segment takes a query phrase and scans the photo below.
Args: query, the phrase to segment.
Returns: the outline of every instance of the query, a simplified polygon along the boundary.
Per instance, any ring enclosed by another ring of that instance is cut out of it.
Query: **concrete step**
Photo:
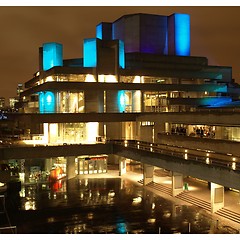
[[[221,209],[216,212],[216,214],[228,219],[237,223],[240,223],[240,214],[228,209],[224,208]]]
[[[185,191],[176,196],[176,198],[183,200],[191,204],[202,208],[208,211],[211,211],[211,204],[208,202],[203,200],[190,195],[189,192],[185,192]]]
[[[172,189],[164,185],[157,183],[153,182],[149,182],[151,183],[147,184],[147,186],[159,191],[167,194],[172,196]]]

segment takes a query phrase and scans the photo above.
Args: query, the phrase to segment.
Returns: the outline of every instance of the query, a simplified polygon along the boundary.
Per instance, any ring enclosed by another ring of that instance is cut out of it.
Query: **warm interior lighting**
[[[96,142],[96,138],[97,138],[99,134],[98,133],[99,127],[99,123],[97,122],[89,122],[87,123],[86,124],[86,141],[89,143],[94,143]]]
[[[94,76],[95,75],[87,74],[85,80],[85,82],[96,82],[96,80]]]

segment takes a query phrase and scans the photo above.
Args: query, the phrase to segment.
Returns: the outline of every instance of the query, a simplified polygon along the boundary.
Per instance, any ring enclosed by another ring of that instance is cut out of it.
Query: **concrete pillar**
[[[183,193],[183,175],[181,173],[173,172],[172,173],[172,196],[175,196],[181,193],[182,191]]]
[[[110,91],[106,91],[106,112],[110,113],[113,112],[124,112],[125,110],[125,91],[123,90],[117,91],[119,90],[108,90]]]
[[[222,186],[211,182],[211,212],[213,213],[224,207],[224,187]]]
[[[123,176],[121,175],[126,174],[126,159],[122,157],[120,157],[119,160],[119,176]]]
[[[154,138],[156,143],[159,142],[158,135],[158,133],[164,133],[165,131],[165,126],[166,128],[165,123],[155,122],[154,129]]]
[[[69,156],[71,157],[67,157],[66,166],[66,175],[67,179],[70,179],[75,177],[76,176],[75,169],[75,157],[73,156]]]
[[[104,106],[103,102],[104,100],[104,96],[103,91],[91,90],[86,90],[84,91],[85,107],[85,111],[86,113],[93,112],[100,112],[100,113],[104,112]]]
[[[142,101],[142,95],[140,90],[135,90],[137,91],[132,91],[132,112],[141,112],[142,106],[141,107]]]
[[[153,176],[154,166],[146,164],[143,164],[143,185],[147,185],[149,183],[153,181]]]

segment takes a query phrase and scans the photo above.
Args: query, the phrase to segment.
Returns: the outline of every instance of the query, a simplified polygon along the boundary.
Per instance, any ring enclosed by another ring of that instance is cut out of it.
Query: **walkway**
[[[184,178],[184,182],[188,182],[188,191],[183,192],[177,196],[175,198],[199,207],[211,213],[211,192],[206,182],[203,182],[193,178]],[[221,218],[221,221],[230,221],[231,226],[240,231],[240,200],[239,193],[234,191],[226,190],[224,196],[224,201],[225,207],[213,214],[216,218]],[[154,190],[159,194],[164,194],[170,197],[174,198],[172,195],[171,182],[171,178],[165,170],[159,169],[160,170],[155,170],[154,181],[146,185],[147,188]],[[143,174],[138,174],[139,176],[138,183],[143,184]],[[126,177],[131,178],[132,172],[127,172]],[[134,178],[136,179],[136,175]]]

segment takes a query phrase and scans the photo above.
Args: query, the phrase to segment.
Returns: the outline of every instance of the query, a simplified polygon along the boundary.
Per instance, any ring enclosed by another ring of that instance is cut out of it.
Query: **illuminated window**
[[[54,113],[55,111],[55,96],[53,92],[48,91],[46,92],[40,92],[39,95],[39,112],[42,113]]]

